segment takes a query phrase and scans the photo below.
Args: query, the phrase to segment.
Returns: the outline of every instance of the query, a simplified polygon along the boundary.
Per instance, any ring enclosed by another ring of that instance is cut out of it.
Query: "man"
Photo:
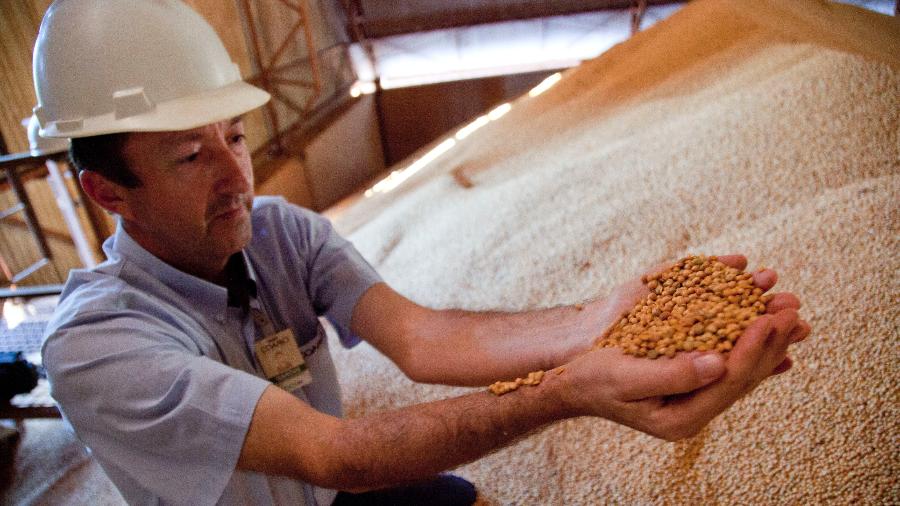
[[[686,354],[655,361],[633,358],[613,349],[589,351],[594,340],[647,291],[637,279],[582,308],[566,307],[516,314],[439,311],[420,306],[393,291],[322,217],[275,199],[253,199],[252,170],[240,115],[264,103],[268,95],[241,81],[213,30],[198,16],[178,1],[65,0],[54,3],[45,17],[35,51],[36,112],[44,135],[73,138],[71,151],[83,188],[94,201],[119,217],[119,229],[103,246],[110,260],[93,270],[72,272],[44,348],[44,362],[62,412],[129,502],[175,504],[331,504],[398,503],[470,504],[474,495],[463,481],[433,476],[486,454],[543,425],[574,416],[600,416],[671,441],[691,435],[767,377],[790,368],[787,347],[807,336],[810,327],[796,316],[800,301],[792,294],[775,294],[765,315],[746,330],[726,360],[718,354]],[[496,397],[486,391],[350,420],[342,419],[338,386],[318,316],[328,316],[346,346],[363,337],[415,381],[475,386],[566,365],[537,385]],[[774,271],[755,273],[756,284],[766,290],[775,285]],[[732,255],[722,260],[743,269],[746,259]],[[354,495],[334,492],[386,489],[394,491]]]

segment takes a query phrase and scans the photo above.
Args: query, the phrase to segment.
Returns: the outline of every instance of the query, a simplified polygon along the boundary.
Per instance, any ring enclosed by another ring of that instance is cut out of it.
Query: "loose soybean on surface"
[[[681,260],[664,272],[641,278],[650,291],[631,311],[620,319],[608,333],[597,341],[596,347],[621,347],[626,354],[654,359],[663,355],[670,357],[681,351],[711,351],[728,352],[747,326],[765,311],[769,296],[754,285],[752,275],[719,262],[715,256],[691,256]]]

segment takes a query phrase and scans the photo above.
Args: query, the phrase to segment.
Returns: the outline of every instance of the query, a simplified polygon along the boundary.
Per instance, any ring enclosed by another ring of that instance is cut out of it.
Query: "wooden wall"
[[[362,97],[350,108],[309,144],[305,151],[305,158],[310,170],[311,191],[315,199],[315,210],[323,210],[371,180],[385,169],[385,164],[374,96],[370,95]]]
[[[383,90],[380,95],[379,107],[383,120],[383,129],[387,165],[398,163],[421,147],[428,144],[452,129],[458,127],[504,102],[518,97],[539,83],[552,72],[533,73],[468,80],[405,88]]]
[[[36,101],[33,88],[31,64],[32,51],[42,15],[51,0],[4,0],[0,13],[0,135],[7,154],[28,150],[28,142],[26,132],[21,124],[21,120],[30,116]]]
[[[289,202],[318,211],[324,210],[352,192],[360,189],[385,170],[385,165],[374,96],[368,95],[357,99],[325,128],[306,142],[303,157],[293,156],[271,162],[272,167],[266,168],[271,174],[257,186],[257,193],[263,195],[275,194],[284,196]],[[298,180],[307,184],[297,184]]]

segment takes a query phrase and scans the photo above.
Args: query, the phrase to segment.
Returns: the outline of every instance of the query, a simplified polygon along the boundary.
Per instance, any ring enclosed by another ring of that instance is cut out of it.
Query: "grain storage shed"
[[[604,53],[471,120],[424,146],[377,146],[390,141],[373,96],[320,110],[321,129],[288,128],[282,103],[275,140],[304,145],[301,155],[258,137],[258,188],[322,210],[369,180],[362,189],[326,212],[392,286],[415,301],[434,307],[513,310],[572,303],[599,296],[653,264],[695,253],[743,252],[753,268],[765,264],[781,273],[778,289],[798,293],[805,302],[800,314],[813,325],[813,336],[794,350],[795,366],[788,374],[770,380],[691,439],[670,444],[603,420],[576,419],[556,424],[456,472],[478,484],[482,504],[894,504],[900,501],[900,431],[897,341],[900,324],[900,198],[900,23],[894,18],[819,0],[694,0],[673,16]],[[118,503],[120,499],[95,462],[54,421],[32,423],[26,438],[39,436],[55,467],[41,468],[42,459],[25,460],[20,480],[33,488],[0,502]],[[350,417],[444,397],[468,390],[414,384],[367,344],[348,351],[332,343]],[[246,27],[235,21],[241,2],[194,1],[245,66],[258,57],[240,41]],[[392,36],[390,25],[371,19],[372,36]],[[331,150],[336,139],[352,139],[354,149]],[[370,179],[387,163],[399,160],[390,174]],[[266,118],[254,116],[247,121],[264,133]],[[322,45],[333,49],[350,42],[343,36]],[[350,82],[338,79],[330,84],[343,94]],[[333,56],[331,71],[341,72],[340,58]],[[351,160],[346,154],[357,148],[364,154]],[[347,162],[334,173],[322,167]]]

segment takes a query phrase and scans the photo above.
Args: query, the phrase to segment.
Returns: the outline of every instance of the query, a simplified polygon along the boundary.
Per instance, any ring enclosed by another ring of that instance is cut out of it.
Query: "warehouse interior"
[[[213,26],[246,79],[272,93],[273,101],[245,117],[257,195],[276,195],[324,214],[394,288],[422,305],[483,310],[512,310],[569,304],[597,297],[650,266],[694,253],[744,252],[752,267],[766,265],[780,271],[779,289],[802,294],[814,335],[796,348],[794,369],[745,398],[694,438],[671,444],[605,421],[576,419],[560,423],[455,471],[478,484],[482,504],[888,504],[900,498],[900,403],[898,335],[900,302],[900,26],[896,0],[703,0],[429,1],[184,0]],[[6,4],[0,12],[0,165],[0,301],[0,352],[26,360],[39,377],[41,333],[70,270],[94,266],[104,260],[101,245],[114,231],[115,220],[87,198],[68,166],[65,148],[35,154],[26,129],[35,101],[30,60],[41,19],[51,0],[23,0]],[[123,499],[56,411],[43,378],[35,387],[12,397],[1,410],[0,504],[123,504]],[[368,344],[347,351],[335,343],[332,348],[349,416],[447,397],[467,390],[413,383]]]

